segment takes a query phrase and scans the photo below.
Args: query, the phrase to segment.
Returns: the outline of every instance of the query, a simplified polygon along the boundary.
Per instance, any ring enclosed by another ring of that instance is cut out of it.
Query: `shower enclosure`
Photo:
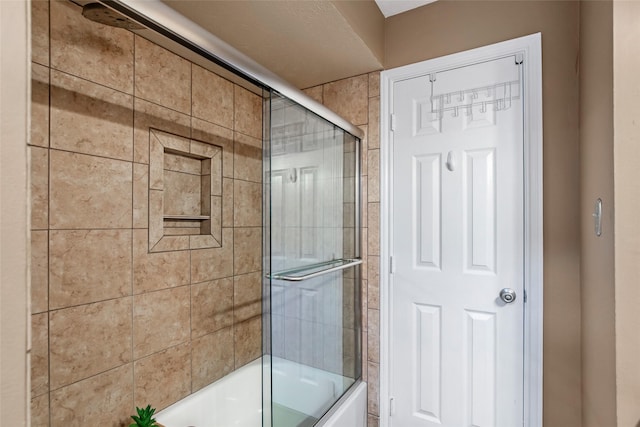
[[[357,138],[287,98],[273,92],[266,101],[264,167],[264,260],[265,284],[263,292],[264,370],[265,410],[265,426],[312,426],[361,375],[360,285],[359,220],[359,142]]]
[[[100,425],[129,425],[132,407],[157,407],[157,421],[168,427],[196,426],[297,427],[331,424],[349,396],[364,396],[362,383],[360,217],[360,139],[363,132],[177,13],[161,0],[110,0],[88,6],[86,0],[32,0],[33,30],[32,99],[30,156],[32,232],[32,417],[34,426],[82,425],[88,420]],[[341,425],[364,427],[365,407],[361,407],[362,420]]]

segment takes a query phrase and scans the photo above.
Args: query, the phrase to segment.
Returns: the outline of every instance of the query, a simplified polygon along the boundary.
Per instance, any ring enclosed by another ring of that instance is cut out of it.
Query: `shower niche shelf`
[[[178,136],[150,128],[149,189],[149,251],[154,252],[221,247],[222,181],[222,147]]]
[[[192,221],[209,220],[211,216],[205,215],[165,215],[162,217],[166,220],[175,220]]]

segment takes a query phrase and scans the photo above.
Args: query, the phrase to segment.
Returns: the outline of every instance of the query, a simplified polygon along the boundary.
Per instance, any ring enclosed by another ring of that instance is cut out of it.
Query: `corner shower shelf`
[[[329,273],[341,270],[361,264],[362,264],[363,260],[359,258],[355,259],[339,259],[301,267],[282,271],[266,276],[268,278],[279,280],[299,282],[297,281],[303,281]],[[298,275],[300,273],[312,270],[311,272],[303,275]]]
[[[181,221],[179,220],[190,221],[200,221],[209,220],[211,217],[207,215],[165,215],[163,216],[164,220],[176,220]]]

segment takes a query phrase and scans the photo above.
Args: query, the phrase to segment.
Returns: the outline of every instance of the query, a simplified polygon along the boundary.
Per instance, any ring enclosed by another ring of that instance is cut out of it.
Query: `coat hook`
[[[454,151],[449,151],[447,156],[446,165],[447,169],[450,171],[454,171],[455,169],[456,164],[455,160],[455,156],[453,152]]]

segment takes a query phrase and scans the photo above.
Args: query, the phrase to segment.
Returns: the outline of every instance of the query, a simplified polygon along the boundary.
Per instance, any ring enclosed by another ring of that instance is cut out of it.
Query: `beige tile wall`
[[[32,367],[32,426],[128,425],[135,406],[150,404],[162,408],[199,389],[261,355],[261,165],[262,105],[258,96],[127,31],[95,24],[81,17],[79,7],[67,1],[32,0],[32,145],[28,148],[31,162]],[[149,197],[149,127],[220,146],[223,150],[222,248],[148,253],[149,213],[156,207]]]
[[[379,282],[378,274],[379,266],[379,72],[374,72],[306,89],[305,93],[330,108],[361,128],[365,134],[362,144],[361,156],[362,216],[361,245],[364,262],[362,270],[363,358],[363,378],[368,382],[368,427],[375,427],[379,425]]]

